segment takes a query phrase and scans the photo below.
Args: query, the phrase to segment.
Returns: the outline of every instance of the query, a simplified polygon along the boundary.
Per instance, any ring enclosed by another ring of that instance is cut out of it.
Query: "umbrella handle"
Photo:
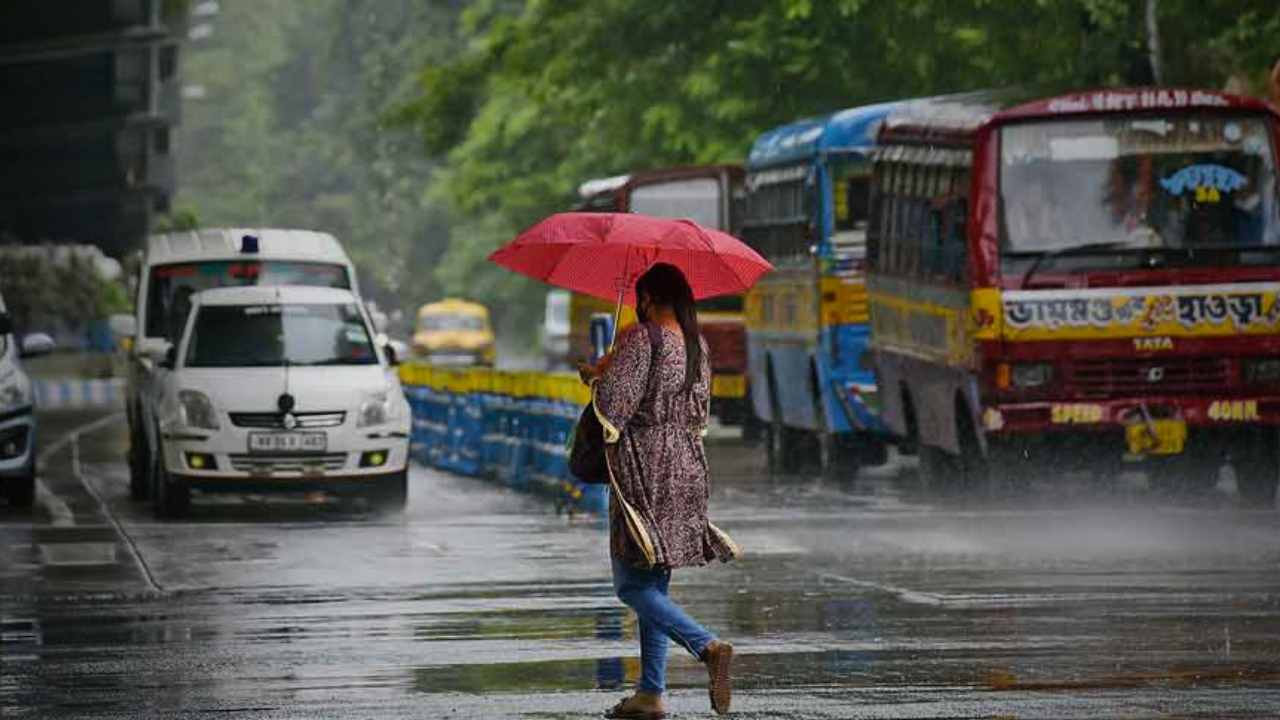
[[[612,352],[619,333],[619,325],[624,292],[620,287],[613,317],[613,324],[609,347],[607,352]]]

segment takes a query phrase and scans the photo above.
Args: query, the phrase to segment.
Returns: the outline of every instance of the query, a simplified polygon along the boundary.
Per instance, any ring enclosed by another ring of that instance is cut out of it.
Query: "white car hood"
[[[178,371],[176,381],[171,386],[175,390],[197,390],[207,395],[217,410],[224,412],[277,412],[277,399],[286,391],[295,398],[294,412],[356,411],[366,399],[377,394],[402,392],[394,373],[378,365],[282,368],[185,368]]]

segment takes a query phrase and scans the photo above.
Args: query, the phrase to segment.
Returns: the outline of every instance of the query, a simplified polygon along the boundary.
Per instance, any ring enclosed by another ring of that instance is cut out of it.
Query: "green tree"
[[[753,137],[768,127],[807,116],[874,101],[1012,85],[1061,89],[1150,82],[1145,3],[1128,0],[908,0],[875,3],[868,0],[741,0],[737,2],[642,3],[631,0],[487,0],[469,5],[459,26],[462,53],[423,67],[419,95],[397,117],[416,126],[430,154],[446,158],[431,187],[431,196],[447,206],[456,219],[449,249],[436,272],[444,286],[499,299],[528,321],[537,310],[538,285],[497,277],[482,257],[521,228],[574,202],[572,189],[586,178],[679,163],[741,161]],[[1280,8],[1271,0],[1165,0],[1157,6],[1165,83],[1219,87],[1240,76],[1255,93],[1280,49]]]
[[[406,0],[264,0],[223,2],[211,38],[188,46],[185,82],[205,88],[204,98],[187,102],[179,140],[180,202],[197,210],[202,224],[303,227],[332,232],[342,240],[361,271],[363,289],[385,307],[411,307],[441,292],[430,269],[447,244],[446,215],[426,193],[433,165],[415,132],[389,125],[384,117],[416,93],[416,70],[425,63],[441,61],[454,51],[455,3]]]

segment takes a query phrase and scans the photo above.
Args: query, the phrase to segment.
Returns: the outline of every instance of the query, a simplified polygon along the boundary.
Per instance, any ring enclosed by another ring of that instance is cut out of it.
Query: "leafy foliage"
[[[1055,89],[1150,82],[1143,3],[1129,0],[902,0],[887,3],[864,0],[716,0],[688,3],[642,3],[631,0],[529,0],[523,3],[488,1],[469,6],[460,25],[466,50],[444,63],[429,63],[420,75],[420,95],[398,115],[416,125],[428,150],[448,159],[437,175],[432,194],[466,221],[467,233],[456,234],[438,273],[467,280],[474,294],[536,299],[537,288],[504,286],[481,271],[479,284],[470,282],[485,253],[546,213],[569,208],[576,185],[587,178],[673,164],[740,161],[757,133],[793,119],[874,101],[1017,84]],[[1165,0],[1157,5],[1166,83],[1219,87],[1233,77],[1258,93],[1273,59],[1280,54],[1280,9],[1270,0]]]
[[[312,226],[341,235],[371,282],[406,309],[440,294],[460,294],[488,302],[505,326],[532,329],[544,289],[484,263],[487,253],[544,215],[573,205],[575,187],[587,178],[674,164],[741,161],[757,133],[783,122],[873,101],[1018,84],[1050,90],[1150,82],[1145,9],[1156,2],[1164,81],[1169,84],[1221,87],[1228,83],[1259,93],[1280,48],[1280,7],[1272,0],[757,0],[644,3],[633,0],[308,0],[226,0],[212,42],[188,49],[187,81],[205,85],[208,98],[187,104],[182,150],[183,198],[210,225],[241,223]]]
[[[332,232],[343,241],[362,272],[362,287],[385,307],[412,307],[440,292],[430,268],[447,245],[446,213],[425,194],[433,165],[414,133],[388,125],[387,116],[416,93],[416,72],[424,63],[444,61],[453,51],[457,12],[452,3],[405,0],[235,0],[221,3],[212,37],[187,46],[185,83],[204,87],[204,97],[186,102],[179,148],[182,204],[190,214],[165,221],[179,226],[197,216],[204,226],[276,226],[310,228]]]

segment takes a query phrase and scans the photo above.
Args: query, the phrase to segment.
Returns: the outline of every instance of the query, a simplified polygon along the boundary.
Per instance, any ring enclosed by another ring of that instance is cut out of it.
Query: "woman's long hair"
[[[686,352],[686,367],[684,390],[689,391],[699,377],[703,355],[701,339],[693,293],[683,273],[672,264],[660,263],[654,265],[637,280],[636,287],[637,305],[641,294],[647,295],[653,304],[671,307],[681,328]],[[647,317],[640,317],[641,322],[648,321]]]

